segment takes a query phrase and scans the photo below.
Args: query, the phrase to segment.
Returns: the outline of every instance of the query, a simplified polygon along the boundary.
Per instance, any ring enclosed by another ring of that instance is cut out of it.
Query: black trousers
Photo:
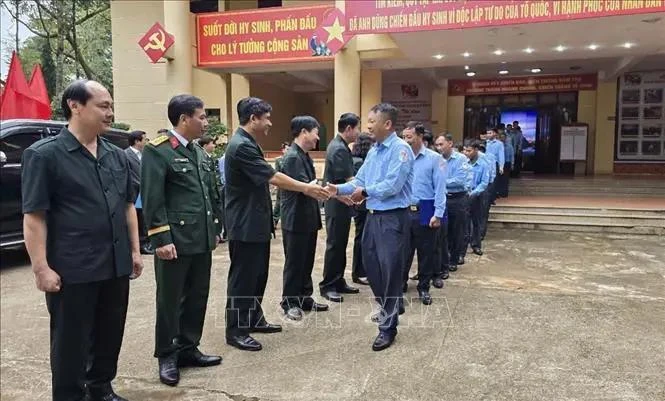
[[[228,242],[231,264],[228,277],[226,313],[226,337],[249,335],[249,329],[265,322],[261,303],[264,295],[267,283],[270,252],[270,242],[247,242],[232,240]]]
[[[486,190],[484,192],[476,196],[471,197],[470,202],[470,220],[469,224],[470,238],[470,244],[472,248],[482,248],[482,231],[484,224],[485,211],[488,195]]]
[[[111,383],[117,372],[117,362],[123,338],[129,294],[129,277],[122,277],[97,282],[78,284],[64,284],[58,293],[46,293],[46,303],[50,316],[50,360],[52,375],[52,396],[54,401],[83,401],[85,396],[84,383],[96,395],[106,395],[111,389]]]
[[[447,207],[448,219],[446,228],[447,230],[447,248],[449,256],[449,265],[457,265],[458,258],[465,255],[465,250],[468,245],[465,239],[465,228],[467,220],[467,214],[468,196],[465,194],[456,194],[447,197]]]
[[[520,176],[522,166],[523,154],[521,151],[516,151],[515,154],[515,159],[514,168],[511,172],[511,177],[516,178]]]
[[[283,273],[283,289],[281,306],[285,310],[294,307],[302,307],[305,301],[309,301],[313,292],[312,272],[314,264],[315,255],[317,240],[317,231],[304,233],[282,230],[284,251],[285,255],[285,263]]]
[[[319,284],[320,291],[322,294],[329,291],[336,291],[346,285],[344,274],[346,266],[346,252],[349,236],[351,220],[351,216],[336,217],[325,215],[327,236],[324,263],[323,279]]]
[[[380,332],[390,335],[395,335],[397,331],[399,306],[403,301],[403,295],[402,291],[404,266],[406,265],[406,253],[403,249],[410,249],[409,236],[410,225],[409,218],[406,210],[398,210],[381,214],[368,214],[362,240],[362,247],[363,261],[372,292],[382,308],[379,324]]]
[[[403,272],[403,283],[407,282],[409,273],[416,251],[418,258],[418,270],[419,282],[417,286],[419,291],[429,291],[430,287],[430,283],[434,276],[436,268],[436,249],[437,230],[420,224],[420,216],[419,212],[409,211],[410,225],[410,245],[406,262]]]
[[[441,277],[446,272],[448,272],[448,268],[450,261],[450,256],[448,248],[448,234],[447,236],[448,219],[446,215],[441,221],[441,226],[435,231],[435,261],[434,278]]]
[[[486,235],[490,210],[492,205],[491,204],[494,198],[495,191],[497,186],[497,178],[495,178],[495,181],[489,184],[488,188],[481,197],[482,201],[482,218],[480,224],[481,239],[484,239]]]
[[[142,211],[141,207],[136,209],[138,224],[139,239],[141,246],[144,246],[149,244],[149,242],[146,226],[144,220]]]
[[[155,269],[157,308],[155,346],[154,357],[165,357],[174,353],[198,347],[202,335],[208,299],[212,258],[211,252],[192,255],[178,255],[177,259],[171,260],[161,260],[155,254]]]
[[[359,210],[354,218],[355,230],[352,265],[352,278],[356,279],[367,276],[362,259],[362,236],[364,231],[364,227],[368,212],[365,210]]]
[[[496,192],[499,197],[507,197],[509,192],[509,184],[511,172],[511,163],[505,163],[504,168],[504,174],[497,177],[498,185]]]
[[[460,257],[465,257],[469,246],[471,241],[471,202],[472,196],[466,196],[464,203],[464,239],[463,244],[460,250]]]

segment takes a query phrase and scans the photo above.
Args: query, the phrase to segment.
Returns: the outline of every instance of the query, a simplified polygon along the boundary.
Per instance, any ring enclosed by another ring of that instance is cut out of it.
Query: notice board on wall
[[[587,148],[588,128],[588,124],[577,124],[573,125],[565,125],[561,127],[560,155],[559,160],[563,162],[568,161],[586,161],[587,157]]]

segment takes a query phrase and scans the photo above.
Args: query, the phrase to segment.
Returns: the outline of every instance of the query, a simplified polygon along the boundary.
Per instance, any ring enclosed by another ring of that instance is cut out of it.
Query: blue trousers
[[[362,240],[362,256],[368,279],[375,298],[382,308],[379,330],[383,333],[394,336],[397,331],[399,306],[402,301],[403,269],[406,264],[407,253],[404,249],[410,249],[410,224],[407,209],[403,209],[381,213],[368,213]]]

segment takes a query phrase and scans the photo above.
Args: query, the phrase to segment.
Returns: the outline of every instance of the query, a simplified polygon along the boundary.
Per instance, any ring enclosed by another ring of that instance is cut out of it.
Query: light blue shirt
[[[225,164],[225,155],[222,155],[218,161],[218,169],[220,177],[220,181],[223,187],[225,184],[224,166]]]
[[[447,171],[446,190],[449,194],[453,193],[468,192],[471,184],[470,175],[472,178],[471,172],[471,168],[468,162],[468,158],[459,152],[453,151],[447,161]]]
[[[496,139],[491,140],[487,141],[486,149],[488,154],[491,154],[499,165],[499,168],[502,169],[505,163],[505,151],[503,142]]]
[[[368,195],[367,204],[367,210],[388,210],[409,207],[411,202],[411,192],[413,177],[413,168],[414,156],[410,146],[393,132],[381,143],[375,143],[371,148],[362,166],[359,170],[354,179],[337,187],[339,195],[349,195],[358,187],[364,188]]]
[[[511,169],[514,164],[514,149],[511,142],[507,141],[506,140],[505,147],[505,161],[506,163],[510,163],[511,167]]]
[[[412,198],[411,205],[418,205],[420,200],[434,200],[434,217],[443,218],[446,207],[446,193],[447,163],[441,155],[432,150],[422,146],[415,158],[413,166]]]
[[[480,156],[481,152],[478,152],[479,156],[475,160],[470,162],[472,168],[473,174],[473,178],[472,187],[470,195],[473,196],[479,195],[486,190],[490,182],[489,169],[486,163],[481,160]]]
[[[478,151],[479,156],[478,157],[482,163],[483,163],[487,166],[489,173],[489,175],[490,183],[495,182],[494,181],[496,177],[496,162],[494,158],[491,154],[485,153]]]
[[[522,148],[523,133],[522,133],[521,129],[514,129],[510,132],[512,132],[512,141],[513,147],[516,152],[519,152]]]

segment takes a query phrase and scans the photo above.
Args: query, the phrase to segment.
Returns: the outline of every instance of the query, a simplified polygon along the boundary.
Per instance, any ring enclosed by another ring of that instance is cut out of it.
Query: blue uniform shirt
[[[514,149],[511,142],[507,141],[505,144],[505,162],[511,164],[511,169],[514,164]]]
[[[415,157],[413,168],[412,197],[411,205],[418,205],[420,200],[434,200],[434,217],[443,218],[446,206],[446,193],[447,163],[441,155],[423,146]]]
[[[481,152],[480,151],[478,156],[475,161],[470,162],[472,168],[473,174],[473,178],[472,187],[470,195],[474,196],[479,195],[486,190],[490,182],[489,180],[490,176],[489,173],[489,169],[486,163],[481,160],[480,156]]]
[[[492,155],[495,160],[499,165],[502,170],[505,163],[505,156],[504,143],[496,139],[491,140],[487,141],[486,149],[488,154]]]
[[[464,192],[468,192],[470,186],[471,180],[469,180],[469,176],[471,168],[468,163],[468,159],[462,154],[456,151],[453,151],[447,161],[447,169],[446,192],[450,194]]]
[[[221,185],[224,186],[225,184],[225,176],[224,171],[225,159],[225,155],[221,155],[223,156],[218,160],[218,170],[219,172]]]
[[[388,210],[408,207],[411,203],[411,192],[413,177],[413,168],[414,156],[410,146],[393,132],[381,143],[375,143],[369,151],[365,161],[353,180],[337,187],[339,195],[349,195],[358,187],[364,188],[368,195],[367,204],[367,209],[374,210]]]
[[[496,177],[496,161],[492,155],[487,153],[479,152],[478,151],[479,156],[478,157],[482,163],[484,163],[487,167],[489,171],[489,181],[490,183],[494,182],[494,181]]]

